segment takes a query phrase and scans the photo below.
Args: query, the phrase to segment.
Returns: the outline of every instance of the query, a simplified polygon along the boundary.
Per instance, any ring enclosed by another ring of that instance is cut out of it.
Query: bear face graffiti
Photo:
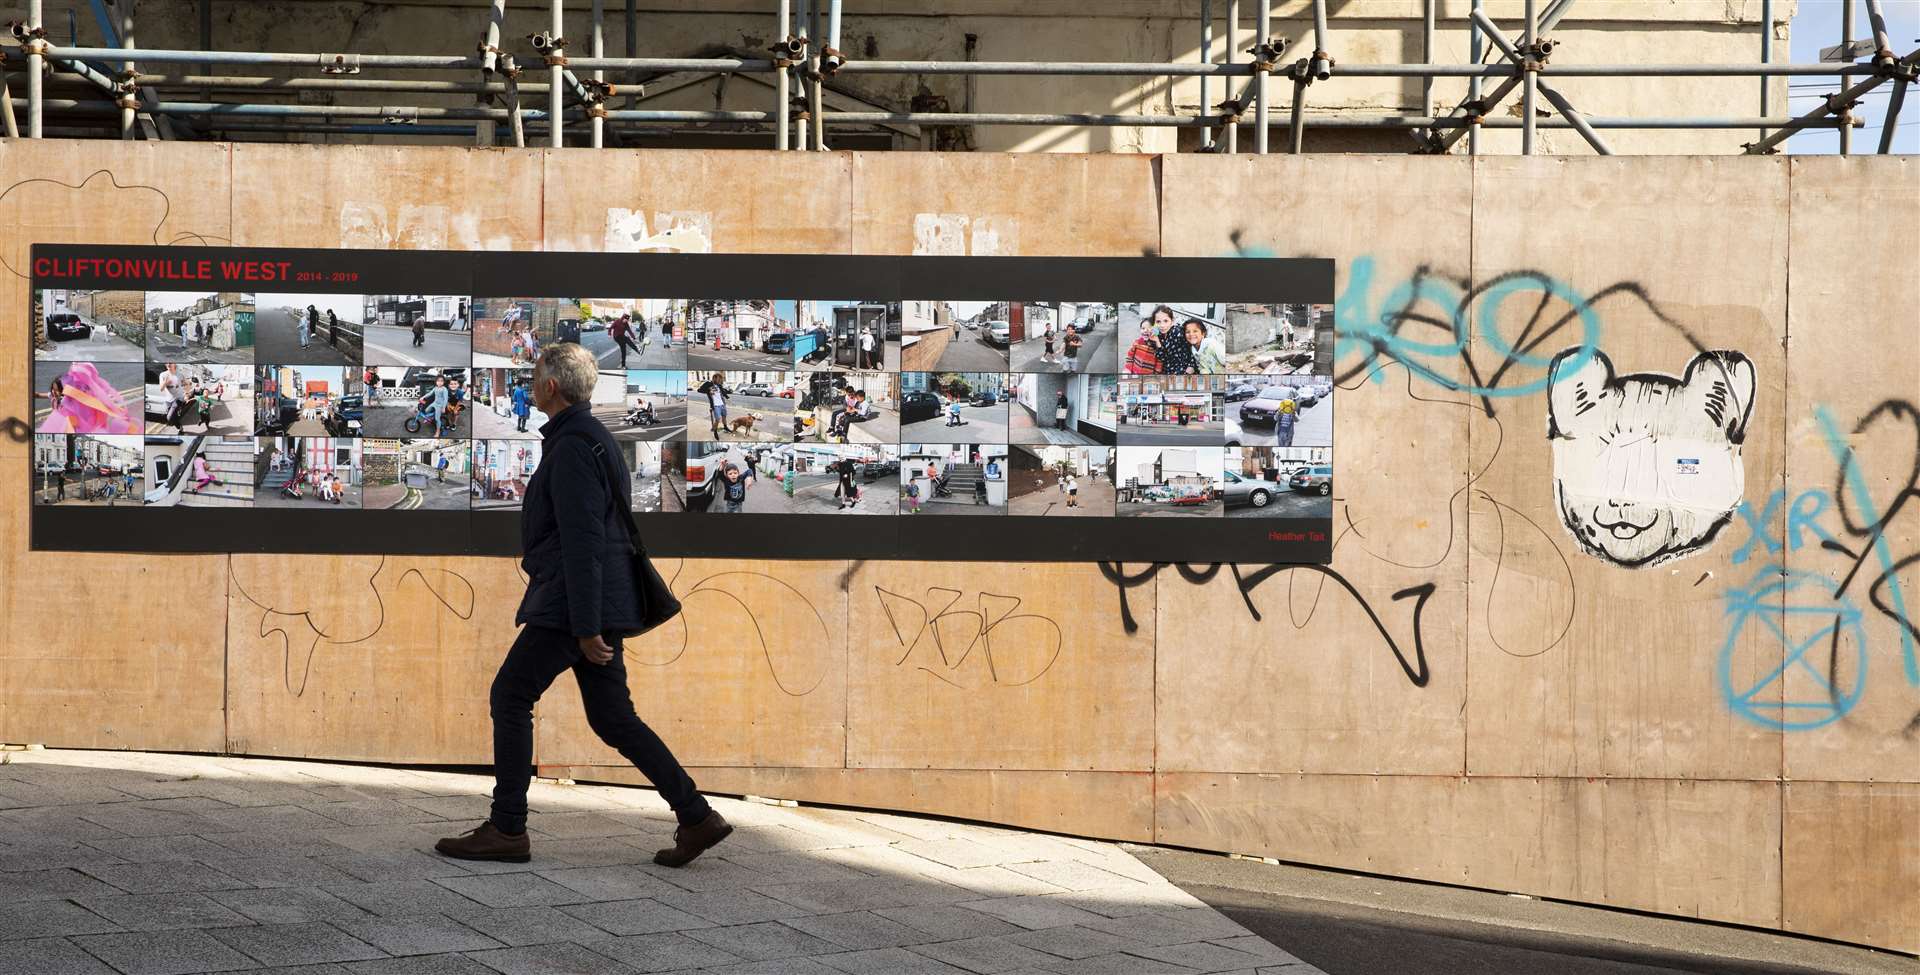
[[[1616,377],[1606,355],[1576,347],[1559,353],[1551,363],[1548,403],[1549,437],[1553,447],[1556,497],[1563,521],[1584,552],[1621,566],[1642,567],[1691,555],[1707,545],[1732,516],[1745,491],[1741,449],[1756,387],[1752,361],[1738,352],[1716,351],[1697,354],[1680,377],[1645,373]]]

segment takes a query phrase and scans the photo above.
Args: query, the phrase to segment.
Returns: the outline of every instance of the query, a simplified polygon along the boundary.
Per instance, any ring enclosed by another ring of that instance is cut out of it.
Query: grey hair
[[[556,380],[559,394],[570,403],[589,402],[598,380],[598,362],[594,355],[577,343],[564,342],[551,345],[542,352],[537,364],[537,374]]]

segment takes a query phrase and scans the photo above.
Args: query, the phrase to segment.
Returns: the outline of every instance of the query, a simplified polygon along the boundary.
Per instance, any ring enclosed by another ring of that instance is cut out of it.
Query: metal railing
[[[1202,128],[1202,151],[1237,152],[1239,128],[1253,126],[1253,152],[1266,153],[1271,130],[1285,129],[1292,153],[1301,152],[1306,128],[1408,130],[1422,152],[1447,152],[1464,137],[1473,153],[1482,129],[1520,129],[1522,153],[1535,152],[1539,128],[1571,129],[1600,154],[1611,154],[1601,129],[1758,129],[1750,153],[1770,152],[1797,131],[1838,128],[1844,153],[1861,118],[1852,113],[1862,96],[1891,81],[1893,85],[1878,150],[1889,153],[1907,87],[1920,75],[1920,51],[1897,57],[1890,45],[1880,0],[1863,0],[1873,27],[1875,51],[1865,63],[1772,64],[1772,2],[1763,0],[1760,63],[1551,64],[1552,31],[1576,0],[1524,0],[1525,19],[1511,39],[1473,0],[1469,16],[1471,64],[1432,64],[1436,0],[1426,0],[1422,50],[1429,63],[1341,64],[1332,55],[1326,0],[1313,0],[1312,52],[1283,64],[1288,42],[1271,31],[1271,0],[1255,0],[1253,46],[1239,51],[1241,0],[1228,0],[1224,61],[1214,62],[1212,4],[1202,0],[1197,62],[1141,62],[852,60],[840,48],[841,0],[777,0],[777,40],[767,57],[637,58],[634,1],[627,2],[628,57],[605,57],[605,3],[592,0],[591,56],[570,58],[562,30],[563,0],[550,0],[551,28],[527,38],[548,72],[544,83],[519,82],[522,69],[500,44],[508,0],[492,0],[477,52],[468,56],[140,49],[134,57],[132,0],[122,0],[120,23],[101,22],[102,33],[119,47],[56,46],[47,41],[40,0],[28,0],[27,21],[12,28],[25,62],[27,98],[14,97],[0,74],[0,108],[9,138],[18,135],[14,109],[26,109],[28,138],[42,138],[47,115],[118,115],[121,137],[166,137],[165,119],[188,118],[231,131],[300,131],[473,136],[479,145],[493,145],[498,122],[508,123],[514,145],[525,145],[528,131],[544,131],[549,146],[562,147],[569,126],[584,126],[591,146],[604,146],[606,133],[645,126],[725,123],[771,129],[775,148],[825,150],[828,127],[888,125],[953,126],[999,125]],[[1095,76],[1200,79],[1203,112],[1194,114],[829,111],[823,105],[823,83],[836,75]],[[1578,111],[1557,78],[1757,77],[1762,84],[1758,117],[1589,117]],[[774,102],[766,111],[671,111],[634,108],[637,86],[608,84],[607,72],[629,77],[693,71],[772,75]],[[1364,77],[1420,80],[1422,111],[1307,116],[1311,85]],[[345,91],[475,95],[473,107],[398,105],[343,106],[160,98],[162,89],[225,92]],[[1768,79],[1801,76],[1831,77],[1844,85],[1814,110],[1798,116],[1769,115]],[[318,78],[141,72],[140,66],[261,67],[318,71]],[[366,70],[479,72],[477,82],[358,78]],[[1444,112],[1434,109],[1432,82],[1440,78],[1468,79],[1468,97]],[[49,98],[48,81],[91,86],[107,98]],[[1293,85],[1284,118],[1274,105],[1268,83],[1276,74]],[[1523,106],[1518,118],[1492,118],[1492,113],[1517,87]],[[1217,77],[1238,94],[1206,106],[1209,80]],[[209,121],[224,118],[274,119],[245,126]],[[521,97],[545,94],[546,108],[529,107]],[[609,98],[627,94],[627,108],[609,108]],[[1551,105],[1555,116],[1543,118],[1536,97]]]

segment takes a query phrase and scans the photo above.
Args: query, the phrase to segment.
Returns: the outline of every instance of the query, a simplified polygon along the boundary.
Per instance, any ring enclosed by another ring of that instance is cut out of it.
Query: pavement
[[[87,339],[74,339],[35,346],[35,358],[43,360],[113,362],[143,362],[146,358],[146,351],[141,344],[104,327],[96,327]]]
[[[1082,336],[1083,344],[1074,360],[1065,359],[1063,338],[1055,338],[1055,362],[1042,361],[1045,350],[1044,337],[1036,336],[1013,345],[1010,351],[1011,371],[1025,373],[1119,373],[1119,365],[1116,347],[1117,322],[1105,322]]]
[[[637,512],[653,512],[661,510],[662,486],[661,477],[635,477],[630,499],[630,507]]]
[[[318,510],[348,510],[362,508],[363,487],[356,485],[343,485],[342,499],[337,505],[320,499],[316,490],[310,485],[303,485],[303,498],[290,499],[277,490],[268,491],[256,490],[253,501],[254,507]]]
[[[619,344],[605,331],[583,333],[579,343],[594,354],[602,371],[611,371],[623,368],[632,370],[651,369],[683,370],[687,368],[686,343],[670,345],[663,343],[658,329],[651,329],[643,355],[628,351],[626,365],[621,365]],[[789,362],[779,368],[791,369]]]
[[[847,443],[865,443],[894,444],[899,442],[900,430],[897,410],[876,408],[871,418],[850,425]],[[828,442],[825,433],[832,416],[832,409],[823,408],[815,411],[818,421],[814,432],[795,442]]]
[[[709,410],[706,398],[698,393],[688,393],[683,400],[684,406],[689,439],[707,441],[711,440],[769,442],[791,442],[793,416],[796,400],[787,398],[734,395],[728,398],[728,422],[732,423],[756,412],[760,417],[745,433],[732,428],[724,429],[719,437],[715,437],[711,429]]]
[[[470,474],[449,474],[444,484],[430,480],[424,489],[411,489],[399,484],[376,484],[365,486],[365,508],[372,509],[421,510],[468,510],[471,505]]]
[[[987,341],[985,328],[971,329],[955,325],[954,333],[932,371],[949,372],[1007,372],[1009,368],[1009,352],[1006,347],[995,345]]]
[[[420,433],[410,433],[405,430],[405,421],[414,414],[413,402],[409,399],[377,401],[364,405],[362,436],[369,438],[394,439],[433,436],[431,425],[424,425]],[[458,415],[453,429],[441,435],[445,438],[462,439],[471,437],[473,408],[470,403]],[[296,431],[294,435],[326,436],[323,427],[321,432],[310,435]],[[534,429],[530,422],[530,430]]]
[[[691,372],[736,371],[785,372],[795,370],[792,354],[774,354],[758,350],[714,348],[710,345],[699,345],[686,348],[686,366],[665,368],[686,368]]]
[[[446,771],[216,756],[55,750],[5,752],[0,774],[0,971],[55,975],[162,975],[222,971],[337,975],[709,972],[713,975],[875,973],[908,975],[1256,972],[1290,975],[1323,974],[1173,885],[1116,844],[935,819],[716,798],[713,804],[737,829],[724,843],[681,871],[653,865],[652,852],[669,845],[674,821],[651,789],[536,781],[530,792],[531,863],[460,862],[431,853],[432,843],[478,825],[487,810],[491,776]]]
[[[1160,502],[1146,502],[1116,503],[1116,515],[1124,517],[1208,517],[1217,518],[1221,516],[1223,508],[1222,502],[1217,500],[1195,505],[1176,505]]]
[[[328,344],[324,319],[320,328],[311,336],[308,347],[303,349],[299,344],[297,316],[285,308],[263,308],[256,311],[254,360],[260,363],[283,364],[360,366],[362,354],[359,341],[351,340],[344,331],[336,344]]]
[[[592,406],[591,411],[619,440],[657,441],[685,439],[687,408],[685,399],[672,399],[656,405],[655,410],[657,422],[651,427],[629,426],[623,421],[629,407],[617,404]],[[515,437],[536,436],[537,426],[530,421],[528,434],[511,434]]]
[[[948,426],[944,415],[901,425],[899,429],[899,443],[1007,443],[1009,411],[1008,403],[1001,402],[991,406],[978,407],[968,406],[962,407],[961,416],[965,423],[957,426]]]
[[[1011,515],[1113,517],[1115,510],[1115,493],[1111,485],[1097,477],[1077,478],[1078,491],[1077,506],[1068,508],[1065,497],[1056,483],[1049,483],[1045,488],[1010,498],[1008,508]]]
[[[467,368],[471,359],[471,332],[429,328],[423,334],[424,345],[414,348],[411,328],[405,326],[364,325],[364,352],[366,365],[433,366]]]
[[[210,425],[203,428],[198,422],[198,412],[193,413],[193,421],[187,423],[185,431],[162,422],[162,418],[150,414],[146,417],[145,432],[154,435],[191,433],[221,436],[250,436],[254,434],[250,400],[238,401],[221,401],[213,403]],[[317,436],[327,436],[323,429]]]
[[[1010,422],[1009,427],[1011,444],[1026,444],[1035,445],[1044,444],[1073,446],[1086,445],[1098,445],[1098,441],[1075,430],[1056,429],[1051,423],[1044,426],[1037,424],[1033,415],[1027,408],[1017,403],[1009,405]]]
[[[1227,442],[1225,429],[1222,423],[1190,423],[1184,426],[1174,423],[1157,422],[1149,423],[1129,418],[1125,423],[1118,425],[1117,440],[1120,445],[1137,446],[1222,446]]]
[[[1250,504],[1229,506],[1224,510],[1228,518],[1277,517],[1330,519],[1332,515],[1332,499],[1314,494],[1295,492],[1289,489],[1276,493],[1265,507],[1255,508]]]
[[[255,347],[245,346],[224,350],[215,349],[185,341],[179,337],[156,331],[149,331],[144,358],[150,361],[209,364],[253,364],[255,360]]]
[[[1331,446],[1333,433],[1333,410],[1332,399],[1318,402],[1297,414],[1292,446]],[[1242,425],[1238,418],[1239,403],[1228,403],[1226,409],[1225,443],[1230,446],[1278,446],[1275,425]]]
[[[1910,957],[1758,930],[1617,911],[1505,894],[1125,844],[1121,846],[1164,877],[1254,932],[1330,975],[1418,972],[1424,975],[1669,975],[1706,972],[1715,975],[1911,975],[1918,966]]]
[[[483,406],[471,411],[476,427],[474,435],[476,439],[539,439],[538,428],[546,421],[544,415],[536,411],[530,413],[526,431],[517,430],[517,418],[511,415],[501,415],[494,412],[492,408]],[[604,416],[599,410],[595,410],[596,416],[601,416],[604,423]]]

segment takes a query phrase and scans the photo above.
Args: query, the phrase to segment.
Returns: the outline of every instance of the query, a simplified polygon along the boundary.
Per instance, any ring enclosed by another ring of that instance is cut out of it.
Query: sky
[[[322,318],[331,310],[344,322],[360,322],[365,313],[364,301],[361,295],[318,294],[258,293],[256,297],[256,308],[262,310],[279,307],[291,307],[302,310],[310,305],[314,306]]]
[[[1873,35],[1864,0],[1799,0],[1798,10],[1790,25],[1791,63],[1816,63],[1820,48],[1838,45],[1844,4],[1855,3],[1853,39],[1870,39]],[[1866,124],[1853,130],[1851,152],[1874,153],[1877,149],[1892,88],[1889,81],[1863,97],[1854,111]],[[1920,45],[1920,0],[1883,0],[1889,39],[1896,55],[1905,55]],[[1839,91],[1838,78],[1789,77],[1790,111],[1782,111],[1779,105],[1770,106],[1769,115],[1798,115],[1817,109],[1825,95]],[[1920,91],[1910,86],[1892,148],[1893,153],[1920,154]],[[1798,154],[1832,154],[1838,152],[1839,136],[1835,129],[1798,132],[1787,141],[1786,152]],[[1776,48],[1774,58],[1780,59],[1782,53]],[[1754,108],[1758,107],[1757,81]]]

